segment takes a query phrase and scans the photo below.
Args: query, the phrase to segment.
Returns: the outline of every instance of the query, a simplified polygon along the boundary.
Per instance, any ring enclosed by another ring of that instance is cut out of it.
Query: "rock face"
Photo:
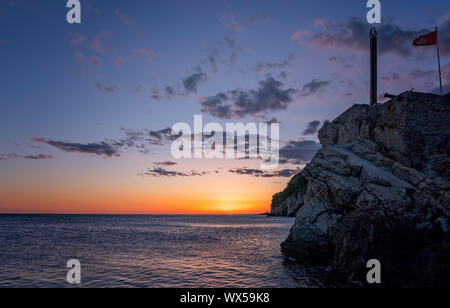
[[[375,106],[355,105],[331,123],[326,123],[319,133],[319,138],[323,147],[298,177],[304,178],[306,189],[289,193],[294,196],[296,192],[302,197],[296,220],[287,239],[281,246],[284,254],[305,262],[331,263],[338,272],[353,281],[366,284],[367,260],[377,259],[381,262],[383,282],[389,285],[404,286],[450,286],[450,96],[443,97],[430,94],[406,92],[384,104]]]
[[[300,208],[304,203],[304,195],[306,191],[307,185],[307,181],[300,173],[292,178],[285,190],[273,196],[271,208],[270,216],[282,216],[295,217],[297,214]]]

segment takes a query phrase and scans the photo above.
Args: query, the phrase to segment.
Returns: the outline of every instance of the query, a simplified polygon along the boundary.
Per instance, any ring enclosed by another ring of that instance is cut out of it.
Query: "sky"
[[[0,0],[0,213],[215,214],[261,213],[270,210],[271,195],[282,190],[291,177],[300,171],[320,147],[316,132],[325,121],[334,119],[354,104],[367,104],[369,99],[369,69],[367,8],[365,1],[237,0],[146,1],[142,0],[81,0],[82,24],[67,24],[66,19],[67,10],[65,0]],[[377,25],[379,45],[379,102],[384,103],[384,92],[396,94],[409,90],[436,92],[439,86],[436,47],[412,47],[413,38],[439,28],[443,89],[450,92],[450,2],[442,0],[428,1],[381,1],[382,23]],[[261,170],[259,159],[174,159],[170,151],[172,140],[170,129],[177,121],[193,125],[194,115],[202,114],[204,123],[280,122],[280,164],[277,170]]]

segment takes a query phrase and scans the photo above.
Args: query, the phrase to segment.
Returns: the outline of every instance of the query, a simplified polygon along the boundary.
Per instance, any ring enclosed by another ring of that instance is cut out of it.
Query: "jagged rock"
[[[307,183],[306,179],[300,173],[292,178],[287,187],[284,191],[274,195],[272,200],[270,216],[284,216],[295,217],[297,213],[300,208],[304,203],[303,199],[305,191],[306,191]]]
[[[430,176],[438,175],[445,178],[450,179],[450,160],[449,156],[450,140],[450,111],[449,96],[442,96],[413,92],[405,92],[387,103],[375,106],[361,105],[355,105],[331,123],[326,123],[319,133],[319,138],[323,147],[331,144],[342,146],[356,139],[368,139],[378,144],[378,151],[385,156]]]
[[[323,147],[300,174],[307,182],[307,187],[303,194],[303,202],[289,236],[281,246],[284,254],[302,261],[313,262],[326,262],[334,265],[337,271],[353,281],[365,282],[366,264],[369,259],[379,259],[382,265],[383,276],[388,283],[404,286],[435,286],[450,285],[450,280],[437,279],[446,275],[450,278],[450,259],[444,257],[450,256],[450,166],[450,98],[428,94],[407,92],[382,105],[375,106],[355,105],[331,123],[326,123],[318,134]]]

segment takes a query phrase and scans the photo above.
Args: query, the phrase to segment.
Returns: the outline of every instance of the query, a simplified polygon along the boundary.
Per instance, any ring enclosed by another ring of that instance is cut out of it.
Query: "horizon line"
[[[2,215],[95,215],[102,216],[100,215],[109,216],[125,216],[129,215],[150,216],[193,216],[197,215],[197,216],[201,215],[206,216],[218,216],[227,215],[231,216],[248,215],[266,215],[270,213],[265,212],[263,213],[206,213],[0,213],[0,217]]]

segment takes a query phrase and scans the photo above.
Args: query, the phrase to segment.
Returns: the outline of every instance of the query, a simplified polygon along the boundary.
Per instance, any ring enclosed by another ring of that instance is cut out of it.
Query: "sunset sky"
[[[65,17],[68,10],[64,0],[0,0],[0,213],[154,213],[181,214],[204,213],[261,213],[269,210],[272,195],[284,188],[288,180],[308,162],[319,148],[317,130],[325,120],[332,120],[353,104],[368,103],[369,82],[368,33],[366,1],[234,0],[133,1],[117,0],[82,0],[82,24],[68,24]],[[436,92],[439,85],[435,47],[415,47],[411,45],[414,38],[440,27],[441,60],[444,88],[450,92],[450,1],[382,1],[382,24],[377,27],[379,35],[379,93],[399,93],[413,88],[417,91]],[[260,122],[276,120],[280,121],[281,163],[278,169],[261,171],[259,160],[174,160],[170,153],[170,128],[177,122],[193,123],[195,114],[203,114],[204,122]]]

